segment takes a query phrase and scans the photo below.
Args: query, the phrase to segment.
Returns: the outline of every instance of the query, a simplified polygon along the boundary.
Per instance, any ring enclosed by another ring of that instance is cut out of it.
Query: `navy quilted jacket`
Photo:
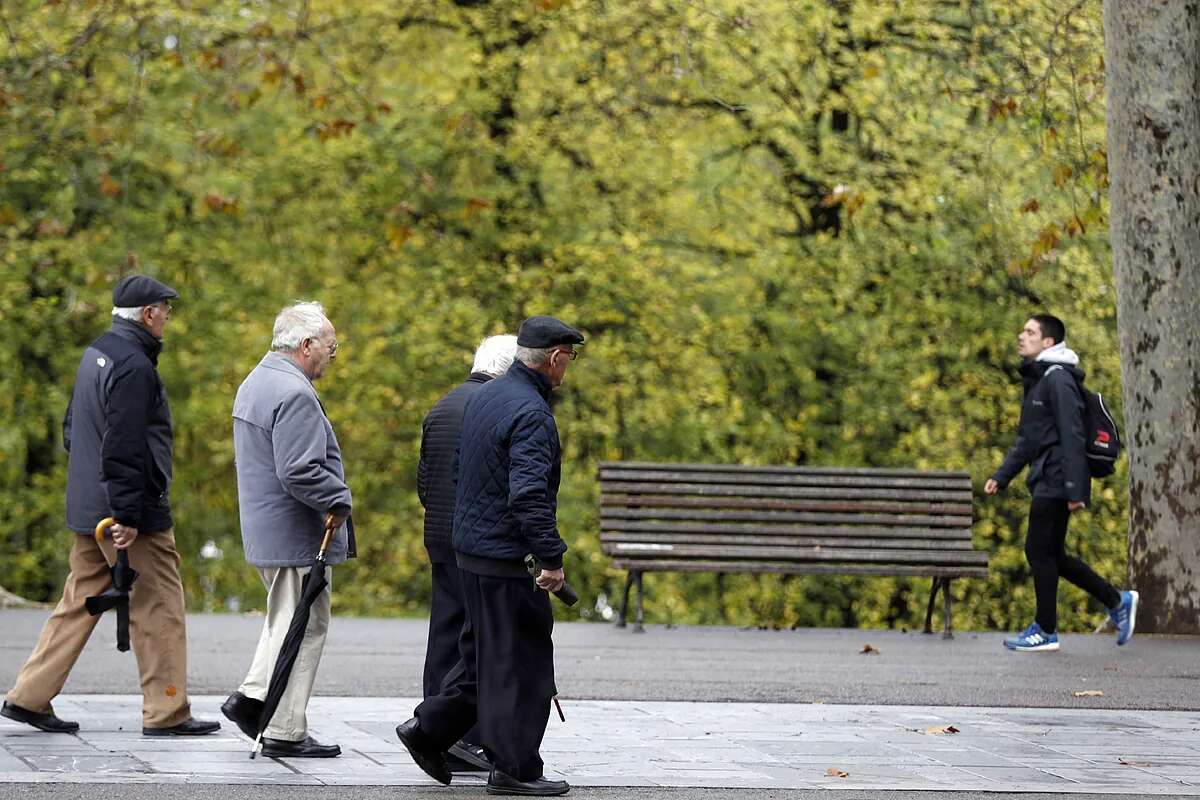
[[[454,550],[476,557],[518,561],[531,552],[546,569],[560,569],[566,546],[558,532],[556,522],[557,494],[560,481],[561,449],[556,425],[547,402],[553,389],[545,377],[517,361],[505,375],[480,387],[467,401],[459,445],[458,477],[453,535]]]

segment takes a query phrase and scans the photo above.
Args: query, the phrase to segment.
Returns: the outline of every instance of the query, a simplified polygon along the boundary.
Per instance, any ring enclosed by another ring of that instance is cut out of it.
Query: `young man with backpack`
[[[1008,649],[1028,652],[1053,651],[1059,648],[1056,613],[1057,587],[1060,575],[1091,594],[1107,608],[1118,632],[1117,645],[1124,645],[1134,633],[1138,598],[1137,591],[1120,592],[1079,559],[1067,554],[1064,543],[1071,513],[1085,507],[1089,501],[1092,476],[1110,474],[1118,447],[1115,428],[1098,397],[1083,389],[1084,372],[1078,368],[1079,357],[1065,345],[1065,326],[1059,318],[1039,313],[1028,320],[1018,337],[1025,391],[1016,441],[1000,467],[985,484],[985,493],[995,496],[1028,464],[1027,483],[1033,495],[1024,550],[1033,575],[1037,606],[1035,621],[1022,633],[1003,641]]]

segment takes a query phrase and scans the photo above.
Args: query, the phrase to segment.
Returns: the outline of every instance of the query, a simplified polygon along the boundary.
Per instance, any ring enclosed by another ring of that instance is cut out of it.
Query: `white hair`
[[[515,358],[522,363],[531,368],[535,368],[543,365],[547,363],[551,353],[554,348],[532,348],[517,346]]]
[[[142,320],[142,313],[146,306],[132,307],[117,307],[113,306],[111,315],[117,317],[133,322],[140,323]]]
[[[305,338],[320,339],[327,321],[323,306],[317,301],[299,301],[284,308],[275,318],[271,347],[273,351],[291,352],[296,350]]]
[[[476,351],[472,371],[486,373],[494,377],[499,376],[507,372],[516,355],[517,347],[516,342],[518,337],[511,335],[496,335],[483,340]]]

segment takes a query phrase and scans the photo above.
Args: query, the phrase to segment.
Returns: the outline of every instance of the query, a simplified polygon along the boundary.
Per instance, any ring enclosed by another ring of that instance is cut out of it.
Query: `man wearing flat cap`
[[[506,374],[480,387],[466,403],[460,437],[452,543],[462,577],[468,617],[459,643],[462,659],[450,673],[440,694],[425,699],[415,710],[415,717],[397,727],[397,734],[418,765],[430,776],[447,785],[452,779],[442,754],[474,725],[476,734],[493,766],[487,785],[488,794],[549,796],[567,793],[568,783],[545,779],[540,751],[555,689],[552,638],[553,616],[548,595],[564,585],[563,554],[567,548],[557,529],[556,514],[561,462],[560,440],[549,402],[585,338],[577,330],[550,316],[527,318],[518,332],[516,360]],[[531,554],[542,567],[536,580],[531,580],[523,561]]]
[[[219,730],[219,722],[193,719],[188,698],[184,601],[169,498],[172,475],[172,422],[166,392],[156,370],[164,330],[177,292],[151,277],[133,274],[120,280],[113,291],[112,328],[85,349],[63,425],[64,445],[68,452],[67,526],[75,533],[63,595],[0,710],[1,715],[48,732],[74,733],[80,726],[56,716],[50,702],[58,695],[99,619],[86,611],[85,598],[99,595],[111,586],[110,566],[116,559],[116,550],[127,550],[131,566],[140,574],[130,594],[129,618],[130,638],[137,662],[143,696],[143,736],[196,736]],[[109,528],[111,538],[99,544],[93,534],[99,522],[110,517],[117,522]]]

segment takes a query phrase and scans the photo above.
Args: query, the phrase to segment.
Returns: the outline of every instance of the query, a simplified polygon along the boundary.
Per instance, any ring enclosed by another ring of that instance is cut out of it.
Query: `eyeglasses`
[[[565,349],[560,349],[556,351],[568,354],[570,360],[573,361],[577,359],[580,352],[574,349],[567,350]]]
[[[339,347],[339,342],[335,339],[329,342],[324,342],[316,337],[312,337],[307,340],[310,342],[319,342],[325,345],[331,357],[335,357]]]

